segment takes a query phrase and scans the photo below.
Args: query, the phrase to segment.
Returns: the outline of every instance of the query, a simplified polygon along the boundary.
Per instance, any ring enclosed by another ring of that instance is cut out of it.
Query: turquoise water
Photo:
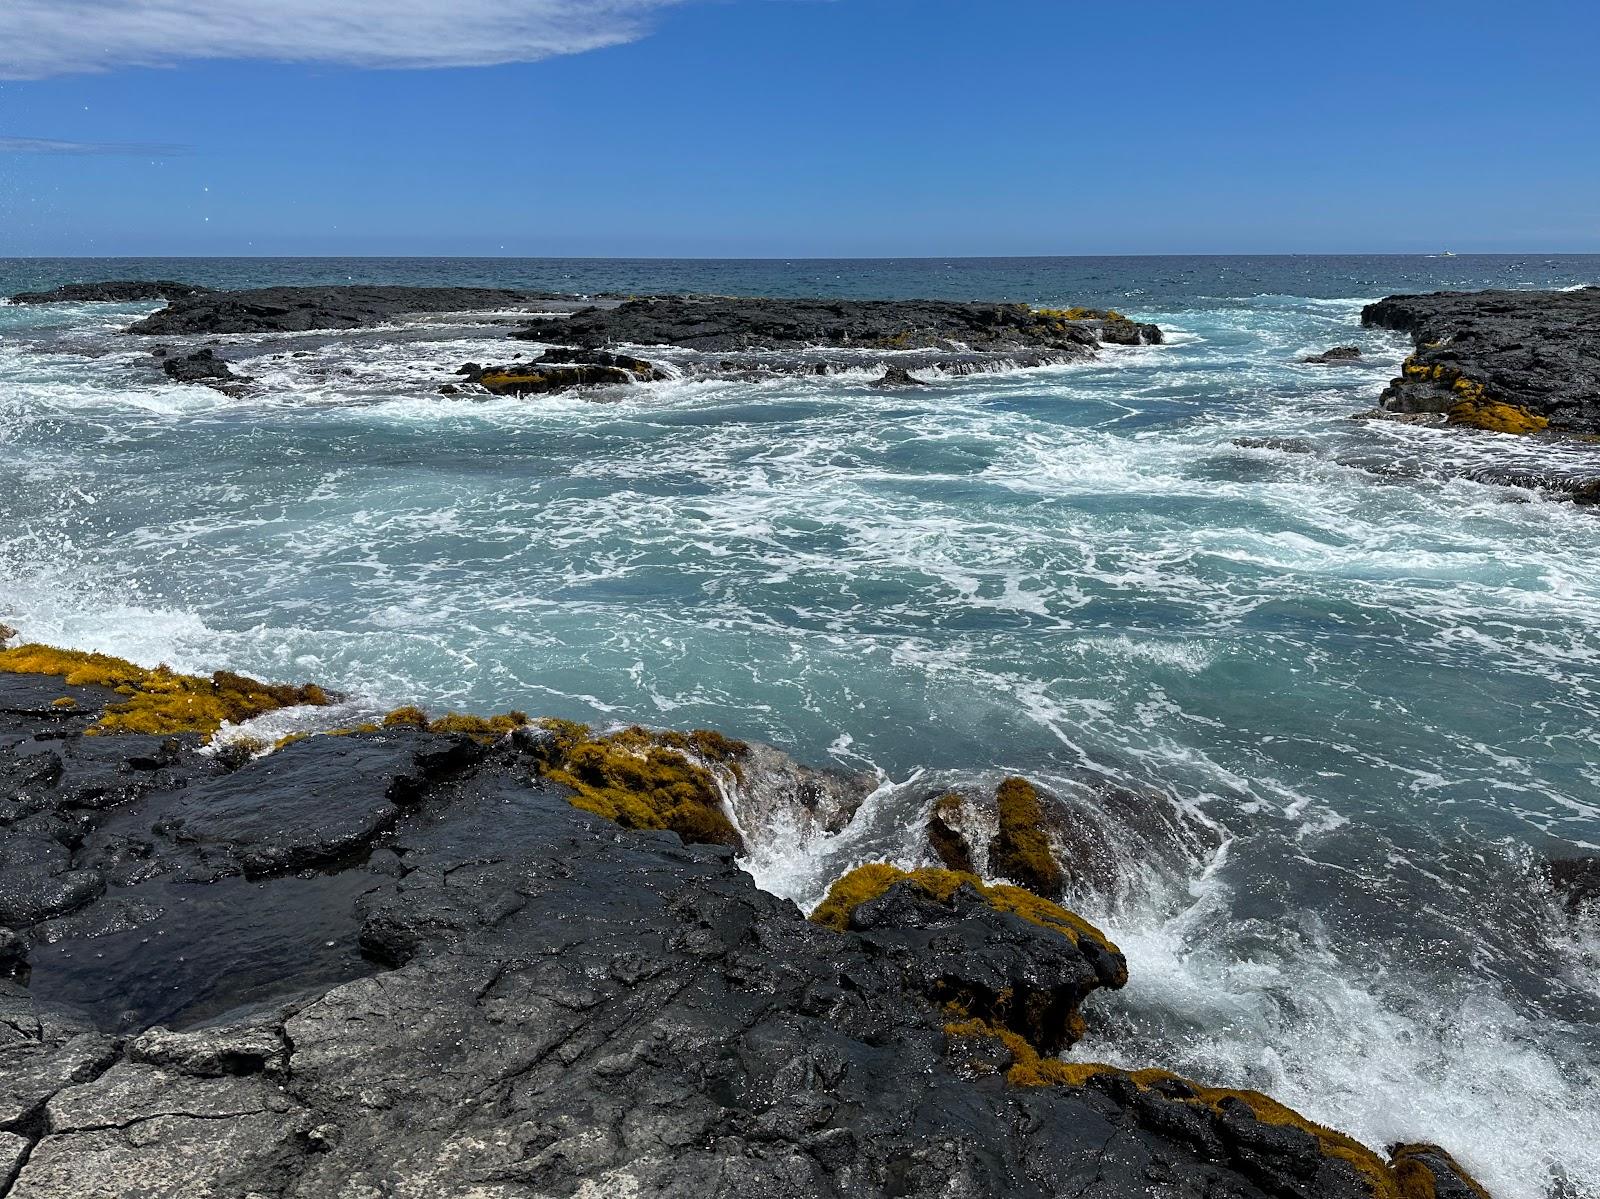
[[[1593,933],[1558,916],[1536,883],[1540,855],[1600,846],[1600,517],[1456,476],[1472,462],[1527,446],[1347,418],[1372,403],[1408,348],[1401,337],[1358,328],[1361,303],[1398,290],[1600,283],[1600,258],[1461,257],[740,263],[347,260],[0,262],[3,292],[79,278],[162,276],[222,285],[292,282],[480,283],[580,291],[952,297],[1113,306],[1170,330],[1169,346],[1108,351],[1093,364],[962,379],[906,394],[868,389],[866,375],[760,383],[669,382],[596,399],[480,400],[435,393],[456,365],[502,347],[443,321],[333,337],[219,339],[264,386],[245,400],[165,382],[119,328],[154,305],[0,308],[0,617],[32,637],[196,669],[231,668],[340,686],[365,710],[408,702],[717,729],[779,745],[803,760],[877,771],[884,784],[852,830],[829,842],[761,847],[749,866],[762,882],[805,901],[854,860],[899,853],[928,789],[1022,772],[1078,794],[1092,777],[1155,793],[1210,827],[1216,846],[1082,903],[1129,951],[1134,984],[1099,1008],[1093,1055],[1261,1087],[1367,1140],[1438,1139],[1460,1152],[1501,1197],[1592,1193],[1600,1183],[1600,956]],[[1296,358],[1344,342],[1365,348],[1363,365],[1306,368]],[[1237,437],[1292,438],[1290,448],[1240,449]]]

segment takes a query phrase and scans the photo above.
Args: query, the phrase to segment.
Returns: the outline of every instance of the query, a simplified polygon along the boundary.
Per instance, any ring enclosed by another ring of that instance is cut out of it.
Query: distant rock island
[[[786,374],[828,374],[857,369],[880,369],[884,386],[921,386],[911,370],[952,376],[1059,364],[1093,357],[1101,345],[1159,345],[1165,340],[1159,327],[1105,309],[1038,309],[1025,304],[914,300],[894,301],[667,296],[636,298],[561,295],[492,288],[349,286],[274,287],[221,292],[169,283],[108,282],[72,285],[49,294],[91,300],[170,298],[168,306],[132,324],[126,332],[145,338],[292,334],[374,328],[411,317],[465,314],[515,326],[508,336],[552,346],[536,359],[455,366],[438,391],[525,395],[657,381],[679,374],[708,378],[750,378]],[[179,353],[162,346],[156,354],[168,376],[239,394],[251,380],[233,374],[215,347]],[[626,346],[682,351],[672,368],[614,351]]]
[[[211,289],[195,285],[167,280],[119,281],[91,283],[69,283],[48,291],[19,293],[10,297],[11,303],[21,305],[38,305],[62,303],[126,303],[159,300],[172,301],[210,293]]]

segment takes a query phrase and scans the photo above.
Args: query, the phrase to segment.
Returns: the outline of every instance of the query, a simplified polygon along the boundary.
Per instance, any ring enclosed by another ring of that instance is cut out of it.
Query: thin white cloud
[[[0,0],[0,78],[28,79],[120,68],[166,66],[195,59],[240,59],[332,63],[374,68],[432,68],[494,65],[583,52],[638,39],[651,12],[684,0]]]
[[[159,157],[171,157],[189,153],[189,147],[165,143],[88,142],[56,139],[9,136],[0,135],[0,154],[110,155],[125,155]]]

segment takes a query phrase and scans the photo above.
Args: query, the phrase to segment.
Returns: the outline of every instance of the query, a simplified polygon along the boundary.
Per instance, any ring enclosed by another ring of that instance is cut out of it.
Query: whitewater
[[[866,860],[910,861],[927,794],[1020,774],[1092,806],[1109,787],[1160,799],[1195,833],[1161,853],[1128,853],[1117,884],[1070,898],[1128,954],[1130,986],[1093,999],[1080,1055],[1131,1067],[1158,1064],[1219,1085],[1255,1087],[1378,1148],[1401,1139],[1448,1144],[1500,1199],[1600,1195],[1600,931],[1563,911],[1542,880],[1545,860],[1600,848],[1600,515],[1526,491],[1467,481],[1463,469],[1525,448],[1428,428],[1358,421],[1410,348],[1400,336],[1359,328],[1360,306],[1391,292],[1486,286],[1565,287],[1600,281],[1600,257],[1453,258],[1108,259],[765,263],[391,260],[0,261],[3,293],[76,279],[162,276],[221,286],[354,281],[598,290],[987,299],[1110,306],[1163,327],[1168,345],[1106,348],[1094,362],[943,380],[917,393],[871,389],[867,373],[748,382],[676,379],[602,394],[510,399],[438,394],[437,364],[482,361],[506,348],[443,317],[344,334],[193,339],[224,348],[260,386],[243,398],[167,381],[121,328],[159,305],[0,306],[0,619],[31,639],[169,665],[323,683],[349,696],[333,723],[403,704],[715,729],[879,780],[852,826],[834,837],[770,837],[745,862],[760,884],[808,906],[842,870]],[[1309,367],[1298,359],[1341,343],[1361,346],[1360,361]]]

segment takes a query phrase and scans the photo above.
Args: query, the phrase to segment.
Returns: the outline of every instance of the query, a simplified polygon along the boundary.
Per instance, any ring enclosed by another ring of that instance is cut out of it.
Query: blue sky
[[[1591,3],[1186,3],[1157,0],[1111,7],[1046,0],[5,0],[0,5],[0,254],[443,254],[733,256],[1413,251],[1600,251],[1600,15]]]

